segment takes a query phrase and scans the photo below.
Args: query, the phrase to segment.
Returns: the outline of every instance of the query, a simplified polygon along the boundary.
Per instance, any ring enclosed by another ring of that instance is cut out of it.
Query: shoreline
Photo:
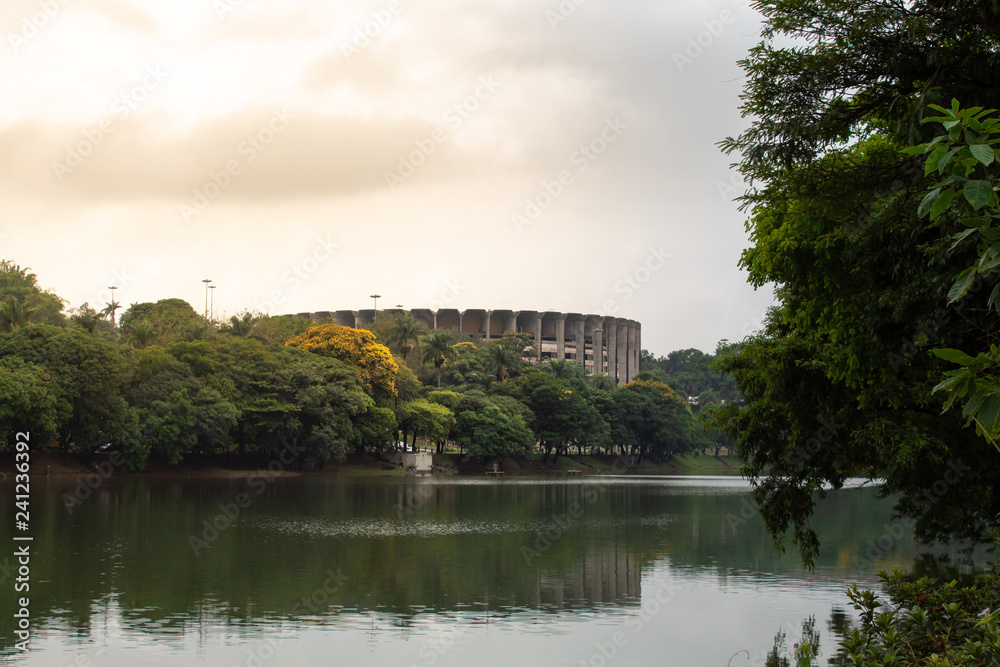
[[[47,451],[32,451],[30,474],[31,478],[82,478],[96,473],[104,476],[147,478],[238,478],[258,475],[267,470],[270,458],[258,456],[239,457],[223,455],[205,456],[197,463],[186,461],[173,465],[152,459],[144,470],[137,472],[124,471],[113,465],[109,454],[81,455]],[[616,456],[575,455],[560,456],[555,462],[508,457],[500,467],[505,477],[536,476],[585,476],[611,473]],[[716,475],[739,476],[739,461],[737,457],[709,454],[675,456],[663,463],[647,462],[629,469],[628,475]],[[311,476],[359,477],[378,476],[411,476],[409,471],[367,455],[350,455],[344,461],[327,464],[317,469],[283,469],[272,474],[288,477]],[[420,475],[476,477],[484,477],[487,467],[477,460],[464,460],[461,454],[433,454],[434,472]],[[13,452],[2,452],[0,456],[0,469],[11,482],[15,472]]]

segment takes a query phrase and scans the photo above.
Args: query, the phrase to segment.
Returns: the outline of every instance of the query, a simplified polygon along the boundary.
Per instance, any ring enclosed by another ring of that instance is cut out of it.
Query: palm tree
[[[0,330],[7,332],[11,332],[26,327],[31,324],[31,319],[37,308],[25,305],[21,300],[12,296],[5,301],[0,303]]]
[[[424,341],[423,360],[434,364],[437,375],[437,387],[440,388],[441,384],[441,370],[443,365],[447,362],[453,361],[457,353],[452,346],[454,340],[452,334],[448,331],[440,330],[432,333],[430,337]]]
[[[232,334],[244,338],[249,336],[255,323],[256,319],[252,313],[248,311],[239,316],[235,315],[230,317],[230,330]]]
[[[559,379],[572,379],[584,377],[585,372],[583,366],[576,361],[565,359],[552,359],[543,364],[541,368]]]
[[[100,318],[100,313],[89,307],[89,303],[84,303],[71,318],[74,323],[86,330],[89,334],[94,334],[97,330]]]
[[[112,297],[112,302],[106,302],[106,307],[99,312],[102,317],[108,317],[114,328],[116,325],[116,320],[115,315],[118,308],[120,308],[120,303],[115,301]]]
[[[590,380],[594,387],[601,390],[610,390],[615,388],[616,384],[614,379],[609,375],[602,372],[591,374]]]
[[[418,342],[423,332],[421,323],[409,314],[405,314],[395,322],[390,330],[388,338],[388,342],[392,344],[396,344],[401,356],[405,360]]]
[[[518,367],[520,360],[517,353],[508,345],[502,343],[502,341],[491,345],[487,357],[491,370],[495,372],[497,381],[502,382],[506,379],[507,375],[509,369]]]
[[[124,326],[128,342],[137,348],[142,348],[149,344],[153,338],[155,334],[153,327],[149,320],[144,319],[137,322],[131,321]]]
[[[475,371],[473,371],[466,374],[464,379],[466,384],[477,389],[480,389],[484,392],[488,390],[494,379],[491,374],[482,373]]]

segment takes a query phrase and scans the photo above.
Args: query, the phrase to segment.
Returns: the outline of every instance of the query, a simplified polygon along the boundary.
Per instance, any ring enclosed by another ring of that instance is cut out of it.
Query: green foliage
[[[479,410],[466,410],[459,413],[455,429],[456,442],[472,456],[480,457],[486,462],[501,463],[506,456],[517,455],[530,458],[534,450],[535,440],[531,431],[520,416],[507,414],[499,406],[489,404]]]
[[[918,207],[918,214],[934,220],[943,215],[959,220],[965,229],[955,234],[948,252],[952,252],[970,238],[978,238],[978,260],[962,270],[948,292],[948,304],[954,303],[966,297],[977,279],[992,280],[1000,261],[1000,201],[994,191],[1000,186],[995,146],[1000,142],[1000,119],[990,117],[996,112],[979,108],[962,109],[956,99],[950,108],[930,105],[944,115],[927,118],[923,122],[940,123],[945,131],[931,141],[904,151],[914,155],[927,154],[924,173],[938,177]],[[974,357],[957,349],[941,348],[932,350],[937,356],[961,367],[945,374],[945,379],[934,387],[934,392],[946,391],[945,411],[949,410],[958,400],[965,399],[962,416],[976,425],[976,431],[1000,449],[996,441],[1000,431],[1000,378],[995,374],[1000,362],[1000,348],[991,341],[988,350],[981,351]],[[1000,282],[987,299],[986,307],[1000,313]]]
[[[14,440],[14,433],[31,431],[33,444],[46,445],[51,443],[60,425],[66,421],[70,406],[62,397],[62,393],[52,380],[50,375],[41,367],[15,356],[0,357],[0,434],[3,449]]]
[[[403,434],[412,433],[414,443],[419,435],[433,442],[443,445],[448,439],[456,424],[455,414],[443,405],[423,399],[419,399],[401,404],[397,410],[398,420],[398,428]]]
[[[919,539],[986,538],[1000,508],[994,489],[1000,481],[1000,465],[990,446],[963,429],[959,415],[941,414],[931,391],[945,369],[944,361],[928,353],[932,348],[986,351],[994,324],[982,308],[945,308],[955,277],[979,258],[964,244],[949,250],[963,223],[944,214],[945,204],[968,203],[964,187],[937,205],[935,219],[920,220],[917,210],[933,208],[937,200],[926,202],[929,180],[917,159],[900,153],[905,146],[931,140],[935,131],[921,120],[941,114],[930,106],[956,97],[973,106],[1000,107],[996,7],[991,3],[891,3],[886,0],[821,1],[775,0],[758,4],[765,18],[762,41],[742,63],[747,75],[742,112],[754,118],[749,130],[722,143],[724,149],[740,154],[739,171],[752,185],[740,200],[751,215],[747,225],[752,244],[740,260],[753,286],[774,285],[779,304],[768,316],[761,331],[724,351],[717,370],[734,377],[746,405],[729,403],[713,411],[711,423],[733,437],[767,527],[778,540],[789,527],[807,564],[814,558],[819,543],[808,522],[816,496],[853,475],[885,479],[884,491],[897,497],[897,511],[914,518]],[[927,501],[925,492],[954,470],[961,470],[961,487]]]
[[[639,379],[654,379],[665,383],[685,397],[693,397],[692,410],[697,411],[703,406],[741,400],[734,379],[719,372],[713,365],[718,355],[707,354],[695,348],[670,352],[666,357],[655,358],[648,351],[642,350],[640,358],[640,370]]]
[[[126,356],[119,347],[77,327],[66,329],[43,325],[35,325],[0,337],[0,359],[14,357],[44,370],[48,375],[60,399],[68,404],[68,409],[59,411],[63,417],[55,429],[63,450],[89,452],[108,443],[120,443],[135,426],[135,413],[126,401],[124,389],[128,376]]]
[[[528,368],[514,382],[517,396],[533,415],[528,423],[547,456],[554,448],[556,456],[566,453],[571,446],[603,446],[608,444],[609,438],[608,425],[596,408],[587,399],[583,389],[586,385],[581,381],[574,382],[559,379],[549,372],[535,368]]]
[[[640,461],[650,456],[662,461],[676,454],[691,450],[696,438],[695,422],[686,401],[678,395],[666,384],[650,380],[636,380],[613,391],[610,409],[613,439],[632,455],[638,456]]]
[[[860,615],[860,626],[848,631],[834,663],[844,665],[897,665],[901,667],[912,665],[965,665],[971,667],[996,667],[1000,662],[1000,628],[997,623],[1000,612],[1000,573],[995,565],[992,570],[976,577],[972,584],[960,585],[955,581],[942,582],[926,577],[915,580],[899,571],[880,575],[888,600],[881,599],[876,593],[853,586],[847,593]]]
[[[0,330],[7,331],[26,325],[30,322],[60,326],[66,323],[62,312],[64,301],[53,292],[44,290],[38,286],[37,277],[29,268],[23,268],[9,260],[0,260]]]
[[[164,345],[177,341],[204,338],[207,332],[204,321],[186,301],[173,298],[158,301],[154,303],[134,303],[121,315],[121,327],[134,342],[136,347],[152,344]]]
[[[437,385],[439,389],[441,385],[441,370],[444,364],[453,361],[457,355],[456,350],[452,347],[454,342],[454,338],[451,332],[439,330],[433,332],[424,340],[423,351],[423,360],[434,365],[436,372]]]

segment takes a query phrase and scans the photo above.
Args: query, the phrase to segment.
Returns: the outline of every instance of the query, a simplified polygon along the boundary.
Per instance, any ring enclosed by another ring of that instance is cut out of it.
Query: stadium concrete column
[[[485,332],[484,339],[487,343],[490,341],[491,323],[492,310],[485,310]]]
[[[352,311],[354,318],[354,324],[353,328],[359,329],[361,328],[360,313],[359,311]]]
[[[627,351],[628,349],[628,332],[627,321],[623,318],[616,318],[615,325],[617,331],[616,346],[617,368],[618,376],[623,380],[622,384],[629,382],[628,373]]]
[[[586,320],[581,317],[576,322],[574,327],[576,354],[576,360],[580,365],[585,367],[585,334]]]
[[[617,328],[615,318],[609,317],[604,319],[604,330],[607,335],[607,373],[612,377],[617,387],[618,381],[618,369],[617,365],[618,359],[616,352],[617,348]]]
[[[533,337],[538,349],[537,360],[540,362],[542,358],[542,313],[537,313],[532,325]]]
[[[595,326],[592,332],[593,368],[595,373],[604,372],[603,330],[600,321]]]
[[[567,315],[562,313],[556,315],[556,359],[560,360],[565,359],[565,323]]]
[[[628,348],[627,352],[628,360],[628,380],[632,381],[638,373],[638,357],[637,348],[638,338],[636,324],[633,320],[627,323],[628,331]]]
[[[516,334],[517,328],[517,318],[520,311],[511,311],[511,313],[505,317],[503,324],[503,329],[504,333],[511,332]]]

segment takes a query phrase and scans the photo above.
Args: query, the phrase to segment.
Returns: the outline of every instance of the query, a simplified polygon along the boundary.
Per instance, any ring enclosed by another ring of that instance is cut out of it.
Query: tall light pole
[[[119,288],[116,286],[109,286],[109,290],[111,290],[111,317],[113,329],[116,328],[116,319],[115,315],[117,306],[115,299],[115,290]]]
[[[205,319],[208,320],[208,310],[209,288],[209,284],[213,281],[210,279],[203,279],[202,282],[206,284],[205,303]]]
[[[374,299],[374,309],[373,324],[377,319],[377,301],[382,295],[377,294],[373,294],[369,296]]]
[[[217,287],[214,285],[210,285],[209,288],[211,291],[210,310],[211,320],[215,321],[214,320],[214,291]]]

